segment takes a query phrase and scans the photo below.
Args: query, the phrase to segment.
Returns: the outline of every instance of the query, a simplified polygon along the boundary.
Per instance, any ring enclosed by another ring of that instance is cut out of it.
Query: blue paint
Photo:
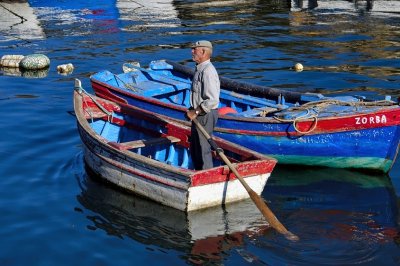
[[[356,107],[349,105],[331,105],[327,107],[310,107],[301,109],[289,110],[283,97],[278,97],[277,103],[271,103],[271,100],[236,93],[221,89],[221,107],[228,106],[236,109],[236,113],[224,117],[220,117],[214,134],[257,151],[280,159],[280,164],[300,164],[346,168],[364,168],[388,172],[395,158],[395,152],[399,144],[400,126],[387,126],[383,122],[381,127],[354,131],[350,130],[338,130],[334,132],[312,132],[298,136],[293,120],[299,121],[309,118],[317,117],[316,124],[322,118],[368,113],[380,110],[381,106],[365,107],[360,105]],[[188,99],[183,99],[189,97],[190,84],[187,80],[183,81],[179,78],[169,79],[174,73],[168,72],[163,77],[160,73],[152,75],[156,70],[137,68],[132,72],[116,75],[108,71],[101,71],[91,76],[91,80],[96,87],[103,83],[110,87],[115,89],[110,92],[136,107],[182,121],[186,121],[185,111],[189,106]],[[345,96],[338,96],[329,98],[318,94],[308,99],[314,101],[317,97],[317,101],[332,100],[350,103],[357,102],[359,97]],[[261,116],[262,111],[256,108],[274,108],[274,112],[267,115],[265,119]],[[239,133],[225,132],[229,129],[244,131]],[[254,119],[238,119],[243,118],[254,117]]]
[[[77,132],[75,118],[71,115],[73,78],[81,78],[84,88],[90,90],[89,75],[104,69],[119,73],[124,62],[134,59],[144,63],[153,58],[165,58],[185,63],[190,61],[190,49],[186,49],[190,42],[203,38],[215,41],[215,63],[218,71],[225,76],[259,84],[298,91],[317,91],[324,94],[366,94],[370,97],[381,98],[387,94],[398,94],[400,61],[392,56],[398,49],[392,42],[400,43],[398,17],[384,12],[368,12],[348,1],[337,2],[355,9],[313,10],[289,12],[286,1],[270,1],[227,1],[229,10],[218,5],[210,7],[213,1],[173,1],[180,18],[153,15],[150,22],[147,15],[158,10],[152,8],[145,16],[141,8],[131,9],[129,18],[118,18],[118,32],[103,32],[108,25],[106,20],[82,20],[85,9],[93,10],[102,5],[110,5],[116,1],[54,1],[36,1],[45,10],[34,7],[39,23],[46,33],[46,39],[35,40],[19,35],[12,35],[1,19],[0,54],[29,54],[40,51],[51,59],[50,69],[44,78],[24,78],[0,69],[0,174],[0,214],[0,265],[192,265],[196,263],[219,265],[399,265],[400,259],[399,229],[400,163],[396,164],[388,176],[336,169],[280,167],[272,175],[263,194],[268,204],[282,223],[301,238],[300,242],[292,244],[272,230],[263,230],[261,223],[255,223],[236,234],[226,234],[226,230],[241,224],[231,220],[236,215],[246,221],[252,202],[226,210],[215,210],[202,220],[210,233],[211,224],[221,220],[220,231],[202,243],[191,239],[188,221],[194,221],[183,213],[122,193],[89,178],[82,163],[82,145]],[[74,72],[69,76],[58,75],[55,66],[70,62],[75,65]],[[297,61],[306,66],[303,72],[297,73],[289,69]],[[72,10],[79,17],[63,16],[61,11]],[[349,32],[362,37],[346,41]],[[199,244],[217,249],[199,251]],[[351,67],[333,70],[334,66]],[[213,15],[202,16],[211,10]]]

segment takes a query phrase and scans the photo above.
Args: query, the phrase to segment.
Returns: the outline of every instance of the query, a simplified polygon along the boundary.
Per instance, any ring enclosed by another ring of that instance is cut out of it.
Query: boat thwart
[[[84,156],[87,166],[100,177],[117,186],[179,210],[190,211],[241,200],[249,197],[248,193],[227,166],[214,154],[214,168],[195,172],[189,153],[190,129],[171,120],[166,120],[125,104],[119,104],[99,98],[82,90],[75,90],[74,95],[74,108],[77,120],[78,129],[84,146]],[[233,143],[216,137],[214,139],[218,146],[222,148],[237,170],[255,192],[260,195],[276,163],[276,160]]]
[[[220,114],[214,135],[278,159],[280,164],[290,164],[364,169],[385,172],[390,170],[398,154],[400,138],[400,108],[397,102],[392,101],[389,96],[379,100],[370,101],[361,96],[346,96],[326,97],[320,94],[291,94],[285,93],[274,98],[278,94],[276,89],[265,97],[257,97],[232,91],[222,87],[219,107]],[[125,64],[126,73],[116,74],[106,71],[101,71],[91,76],[92,87],[98,96],[134,106],[155,115],[187,124],[185,113],[188,108],[191,82],[190,75],[175,70],[175,67],[162,60],[151,62],[148,69]],[[248,88],[248,83],[241,86],[236,82],[226,82],[226,78],[221,78],[221,85],[232,84],[242,89]],[[289,103],[283,95],[295,101]],[[265,89],[258,86],[258,93]]]

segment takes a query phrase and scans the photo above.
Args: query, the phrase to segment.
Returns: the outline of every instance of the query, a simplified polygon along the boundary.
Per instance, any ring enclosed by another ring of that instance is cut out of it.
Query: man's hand
[[[194,109],[189,109],[186,111],[186,115],[187,119],[191,121],[197,117],[196,110]]]

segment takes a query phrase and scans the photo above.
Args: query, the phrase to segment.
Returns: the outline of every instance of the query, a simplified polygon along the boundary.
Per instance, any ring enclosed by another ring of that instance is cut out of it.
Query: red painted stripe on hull
[[[399,107],[372,113],[351,115],[342,117],[319,118],[318,120],[310,119],[304,121],[296,122],[296,126],[300,133],[292,129],[288,132],[284,131],[260,131],[240,129],[235,129],[216,127],[215,131],[232,134],[250,135],[257,136],[288,136],[295,137],[305,135],[300,132],[307,132],[311,129],[314,129],[306,135],[311,135],[360,130],[374,128],[384,127],[396,125],[400,125],[400,108]],[[93,89],[97,92],[103,92],[108,96],[113,97],[113,90],[130,97],[154,105],[161,106],[165,108],[184,112],[186,108],[162,102],[158,100],[129,93],[101,82],[95,82],[92,80]],[[277,124],[284,123],[277,120],[261,118],[250,118],[234,117],[227,115],[223,115],[219,118],[228,121],[248,122],[249,127],[253,124]],[[166,115],[155,113],[140,108],[144,112],[159,116],[165,119],[171,119],[171,118]],[[121,98],[118,102],[128,106],[125,100]],[[187,122],[177,119],[172,119],[179,122]],[[284,122],[289,126],[293,123],[291,122]],[[129,105],[134,108],[139,109],[139,108]]]
[[[178,186],[172,183],[157,177],[141,171],[135,170],[125,167],[125,165],[112,160],[100,155],[96,154],[92,152],[95,156],[99,157],[101,160],[105,161],[110,164],[119,169],[122,171],[128,172],[132,174],[136,175],[148,180],[165,185],[170,187],[177,188],[183,190],[187,190],[188,186]]]
[[[230,181],[236,179],[236,176],[231,172],[227,166],[211,170],[198,173],[192,176],[192,186],[199,186],[204,185],[221,182],[225,182]],[[254,162],[247,163],[243,163],[235,166],[239,173],[244,178],[249,176],[260,175],[264,173],[271,173],[276,163],[277,162],[266,161],[262,161]]]

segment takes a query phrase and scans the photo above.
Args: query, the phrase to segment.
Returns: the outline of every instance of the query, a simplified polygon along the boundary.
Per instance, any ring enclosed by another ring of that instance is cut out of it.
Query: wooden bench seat
[[[127,142],[119,143],[113,142],[109,142],[108,144],[120,150],[125,150],[144,147],[149,146],[167,144],[180,142],[181,140],[178,138],[171,136],[165,136],[167,137],[153,138],[154,139],[136,140]]]

